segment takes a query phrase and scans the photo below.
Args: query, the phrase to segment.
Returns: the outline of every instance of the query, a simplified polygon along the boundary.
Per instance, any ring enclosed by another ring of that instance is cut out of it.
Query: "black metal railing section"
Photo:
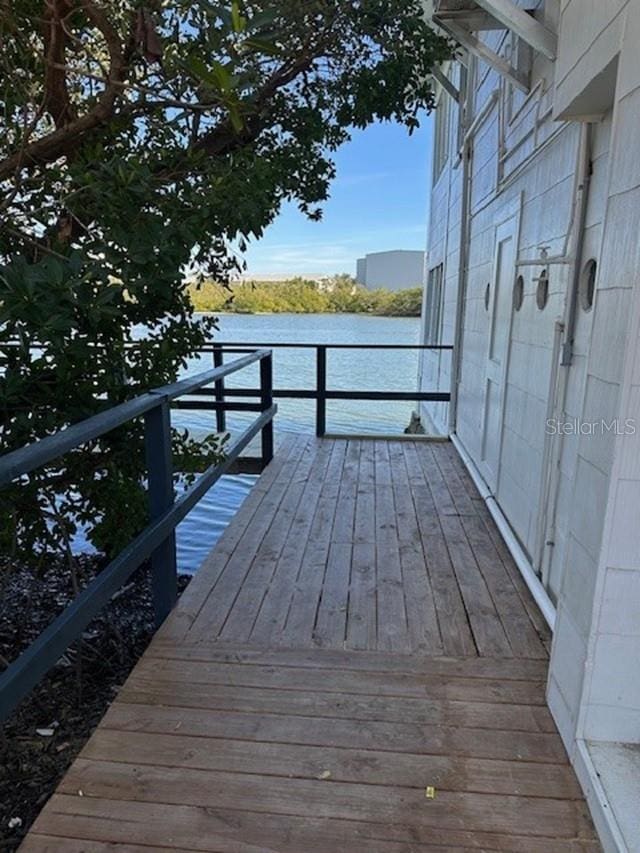
[[[273,457],[273,419],[278,407],[273,402],[272,351],[260,348],[224,365],[217,356],[218,366],[164,387],[151,391],[69,427],[30,445],[0,457],[0,488],[135,418],[144,417],[148,478],[149,524],[74,600],[0,676],[0,720],[4,719],[39,681],[137,568],[149,558],[151,564],[153,597],[156,625],[161,624],[175,603],[177,595],[177,576],[175,530],[177,525],[220,477],[230,470],[242,451],[254,437],[261,433],[262,467]],[[200,392],[213,382],[213,393],[222,394],[224,378],[256,362],[260,364],[260,387],[244,394],[259,396],[259,402],[251,407],[260,414],[232,443],[221,463],[210,465],[176,501],[174,494],[170,426],[170,408],[180,406],[180,397]]]
[[[375,352],[395,350],[440,351],[453,351],[452,345],[402,344],[335,344],[260,342],[244,343],[216,342],[201,349],[200,353],[212,353],[214,365],[219,366],[223,364],[225,354],[243,354],[260,348],[279,349],[310,349],[316,352],[315,388],[274,388],[272,392],[274,398],[316,400],[315,428],[317,437],[324,437],[327,433],[327,401],[334,400],[450,402],[450,391],[410,391],[331,389],[328,385],[327,374],[327,354],[329,350],[371,350]],[[226,412],[230,410],[237,411],[252,411],[257,407],[251,403],[232,401],[226,398],[250,397],[259,393],[259,389],[230,388],[225,385],[224,376],[215,383],[214,388],[200,389],[195,396],[213,397],[213,401],[205,405],[199,400],[181,401],[177,407],[193,409],[211,408],[216,411],[216,425],[219,432],[226,431]]]

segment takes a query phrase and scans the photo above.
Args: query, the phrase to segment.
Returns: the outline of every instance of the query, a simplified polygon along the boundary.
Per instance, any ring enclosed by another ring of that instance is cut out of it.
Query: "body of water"
[[[410,344],[419,342],[420,321],[416,318],[393,318],[362,315],[302,315],[298,314],[248,315],[229,314],[220,316],[216,340],[241,344],[251,342],[381,344]],[[329,350],[327,356],[327,387],[331,389],[357,390],[416,390],[418,350],[377,351],[363,350]],[[199,503],[177,529],[178,558],[180,571],[194,572],[215,543],[257,479],[250,476],[228,476],[222,478]],[[413,407],[412,402],[329,401],[327,405],[327,428],[328,432],[401,434],[408,424]],[[315,387],[315,349],[274,349],[274,387]],[[315,400],[277,400],[279,410],[275,422],[276,434],[315,430]],[[186,427],[196,434],[212,432],[214,425],[214,413],[182,410],[172,413],[175,426]],[[259,387],[258,368],[253,366],[229,378],[228,387]],[[227,417],[228,428],[233,431],[245,428],[256,415],[252,413],[230,413]],[[193,374],[211,366],[210,356],[189,362],[186,373]]]

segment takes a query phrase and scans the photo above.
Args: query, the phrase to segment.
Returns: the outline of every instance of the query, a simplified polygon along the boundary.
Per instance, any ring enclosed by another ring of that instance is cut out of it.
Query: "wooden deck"
[[[587,809],[544,700],[549,632],[451,444],[419,441],[322,440],[295,438],[279,451],[117,697],[103,721],[36,822],[22,849],[29,851],[171,850],[403,853],[473,849],[548,853],[599,850]]]

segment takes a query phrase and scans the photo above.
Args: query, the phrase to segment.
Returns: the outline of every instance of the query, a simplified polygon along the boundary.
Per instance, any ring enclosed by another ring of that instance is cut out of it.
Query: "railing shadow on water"
[[[61,457],[66,453],[109,432],[135,418],[144,417],[148,484],[149,524],[61,613],[0,676],[0,721],[4,719],[35,686],[137,568],[149,558],[151,564],[152,590],[156,626],[161,625],[177,599],[176,526],[219,479],[228,472],[254,437],[261,433],[261,466],[266,467],[273,455],[273,420],[278,407],[273,403],[272,351],[261,348],[232,361],[169,385],[148,392],[64,429],[41,440],[0,457],[0,488]],[[217,383],[257,361],[260,366],[260,387],[253,392],[260,400],[250,408],[260,414],[226,449],[224,460],[207,468],[176,501],[174,494],[171,436],[170,409],[180,404],[180,397],[195,394],[211,383]]]

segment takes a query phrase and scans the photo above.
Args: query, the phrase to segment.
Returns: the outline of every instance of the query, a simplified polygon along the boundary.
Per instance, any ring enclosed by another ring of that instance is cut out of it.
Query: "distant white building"
[[[640,240],[640,0],[424,0],[427,14],[463,46],[458,61],[435,71],[439,86],[435,126],[428,269],[423,312],[423,342],[454,345],[453,355],[435,349],[424,354],[420,379],[423,390],[451,390],[452,402],[421,405],[422,421],[430,430],[448,434],[462,455],[525,578],[554,631],[547,690],[547,701],[581,782],[606,851],[640,851]]]
[[[383,287],[392,290],[423,286],[426,252],[418,250],[393,250],[390,251],[371,253],[357,260],[356,271],[356,280],[361,284],[370,289]]]

